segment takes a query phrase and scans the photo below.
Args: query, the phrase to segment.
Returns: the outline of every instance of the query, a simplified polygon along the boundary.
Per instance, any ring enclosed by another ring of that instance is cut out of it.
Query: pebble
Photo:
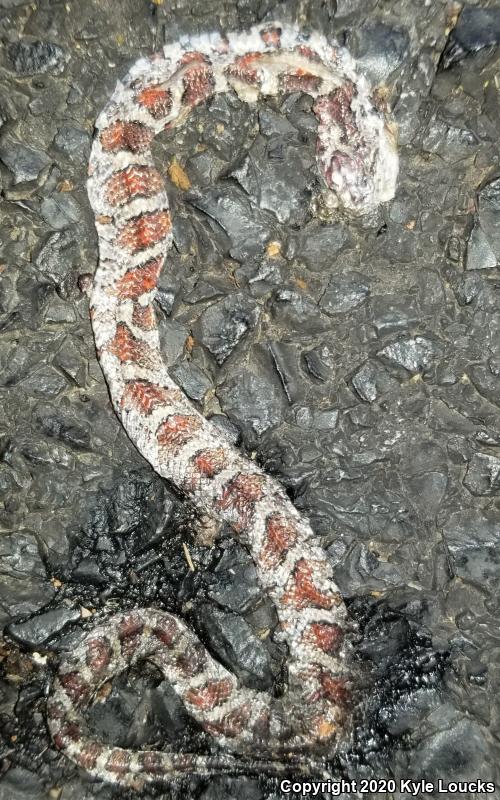
[[[337,256],[349,242],[349,237],[346,226],[340,222],[335,224],[316,227],[312,225],[307,227],[300,233],[291,238],[287,251],[285,255],[290,258],[296,258],[303,262],[314,273],[333,266]]]
[[[220,225],[229,238],[229,252],[232,258],[241,261],[262,253],[266,242],[274,238],[272,221],[261,212],[253,207],[243,190],[236,185],[227,184],[223,192],[219,189],[206,189],[201,196],[192,199],[191,203]]]
[[[41,172],[47,169],[51,162],[51,158],[45,153],[28,145],[18,141],[4,137],[0,142],[0,161],[12,172],[15,184],[37,180]]]
[[[442,69],[447,69],[467,56],[483,48],[494,46],[500,43],[500,10],[496,8],[484,8],[469,6],[464,6],[461,12],[456,25],[451,31],[441,58]]]
[[[59,287],[64,287],[68,273],[72,268],[77,266],[80,255],[76,235],[76,231],[71,228],[67,228],[47,235],[37,246],[34,256],[34,263],[42,275],[48,277]]]
[[[309,187],[310,177],[304,163],[303,147],[295,139],[297,133],[284,117],[278,117],[282,124],[272,133],[266,125],[267,139],[258,138],[239,166],[229,174],[238,181],[255,205],[274,214],[280,223],[302,225],[307,217],[310,195]],[[311,166],[314,160],[310,156],[307,161],[307,165]],[[295,136],[291,141],[287,126]],[[280,132],[283,127],[285,132]]]
[[[277,291],[271,305],[271,312],[278,323],[289,331],[304,331],[308,335],[324,332],[330,328],[330,323],[327,317],[323,315],[317,303],[310,297],[303,293],[290,289],[284,288]]]
[[[268,346],[277,372],[283,386],[284,391],[290,403],[294,403],[304,397],[304,391],[303,376],[300,367],[299,351],[295,345],[282,342],[270,342]]]
[[[398,331],[402,331],[418,321],[419,317],[419,312],[416,302],[414,298],[406,295],[396,296],[389,293],[382,296],[378,295],[371,296],[369,301],[370,307],[370,323],[374,325],[379,336]]]
[[[479,496],[500,495],[500,458],[486,453],[475,453],[468,464],[467,473],[464,479],[464,484],[472,494]]]
[[[273,796],[265,793],[257,779],[223,776],[217,776],[212,779],[207,787],[202,792],[200,796],[200,800],[219,800],[220,797],[236,797],[240,800],[274,800]]]
[[[371,21],[350,29],[346,43],[348,48],[356,60],[360,64],[360,68],[374,85],[387,81],[391,74],[400,69],[408,55],[410,41],[408,32],[403,29],[398,29],[380,21]]]
[[[498,221],[500,210],[500,179],[495,179],[481,189],[477,195],[478,210],[468,242],[466,258],[466,266],[467,270],[494,269],[500,262],[500,225]]]
[[[27,800],[44,800],[47,796],[40,778],[32,771],[20,766],[16,767],[11,767],[4,775],[0,784],[0,800]]]
[[[72,160],[83,164],[87,163],[90,151],[91,138],[87,132],[79,128],[69,125],[64,125],[59,128],[54,140],[54,145]]]
[[[335,363],[334,356],[327,345],[321,345],[303,353],[304,361],[308,371],[314,378],[322,382],[328,381],[333,374]]]
[[[415,373],[426,370],[431,364],[436,354],[436,347],[432,342],[424,337],[414,337],[416,338],[401,339],[382,349],[378,354],[393,363],[402,366],[410,372]]]
[[[196,337],[214,356],[218,364],[222,364],[231,354],[238,343],[251,331],[255,329],[260,316],[260,309],[256,302],[242,293],[237,293],[215,303],[207,308],[200,317],[193,329]]]
[[[432,713],[428,721],[430,728],[433,722],[440,730],[428,734],[419,749],[412,754],[410,770],[412,775],[418,776],[425,775],[427,779],[436,783],[440,780],[444,781],[475,780],[480,774],[482,780],[488,781],[492,776],[491,768],[482,761],[489,748],[483,731],[477,722],[463,717],[449,704],[443,704]],[[448,777],[450,768],[453,770],[453,777]]]
[[[206,373],[199,367],[195,364],[190,362],[181,362],[170,369],[171,376],[175,381],[192,400],[202,401],[207,392],[212,388],[212,382]]]
[[[378,362],[373,359],[364,363],[356,372],[352,378],[352,382],[353,386],[360,398],[367,402],[371,403],[378,399],[380,395],[391,392],[398,384],[389,374],[385,368]]]
[[[500,575],[500,563],[497,557],[498,521],[495,513],[490,511],[483,512],[477,508],[453,512],[443,526],[443,535],[449,554],[452,570],[456,576],[485,588],[497,586]]]
[[[57,193],[51,196],[43,198],[40,208],[41,216],[52,228],[60,230],[66,228],[67,226],[80,221],[82,216],[81,209],[77,201],[69,193]]]
[[[47,436],[57,439],[71,447],[80,450],[87,450],[90,445],[90,430],[88,425],[83,425],[76,422],[73,414],[63,411],[59,408],[54,406],[38,403],[34,416],[35,423],[43,432]]]
[[[14,622],[7,626],[7,632],[17,641],[23,645],[30,648],[35,649],[43,646],[49,642],[51,638],[61,633],[70,623],[80,620],[80,609],[63,606],[59,607],[50,609],[32,617],[24,622]]]
[[[229,543],[217,565],[213,585],[208,591],[208,596],[219,605],[236,613],[242,613],[248,610],[261,596],[261,590],[257,581],[257,576],[255,566],[246,550],[233,541]]]
[[[345,312],[357,307],[365,301],[369,294],[369,282],[362,274],[355,272],[348,272],[338,276],[332,276],[320,300],[319,304],[322,310],[327,314],[332,315]]]
[[[23,76],[28,76],[43,73],[50,71],[57,74],[63,71],[69,58],[68,54],[59,45],[49,42],[36,41],[32,42],[26,41],[19,41],[8,46],[7,51],[9,60],[16,73]]]
[[[50,601],[54,594],[54,588],[46,580],[45,566],[40,555],[36,539],[32,534],[17,530],[15,534],[4,533],[1,538],[1,547],[0,554],[2,565],[2,579],[0,583],[0,623],[2,627],[16,618],[31,614]],[[16,481],[14,492],[19,496],[19,487]]]
[[[47,364],[40,367],[32,372],[22,381],[22,385],[25,391],[38,397],[52,397],[57,395],[66,388],[67,382],[63,375],[56,369],[52,366]]]
[[[272,666],[269,653],[265,645],[254,633],[250,627],[241,616],[230,612],[226,612],[211,606],[205,606],[201,611],[202,624],[207,634],[210,638],[211,646],[221,661],[225,665],[251,688],[262,690],[270,689],[273,681]]]
[[[285,401],[284,394],[277,389],[272,378],[262,371],[256,374],[247,369],[232,371],[218,388],[217,393],[223,409],[242,431],[253,440],[255,436],[259,437],[269,428],[277,424],[281,419],[284,411]]]

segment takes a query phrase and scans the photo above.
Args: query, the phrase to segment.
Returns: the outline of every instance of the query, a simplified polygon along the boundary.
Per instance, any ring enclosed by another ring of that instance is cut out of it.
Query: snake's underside
[[[365,214],[394,195],[398,165],[393,136],[363,77],[359,76],[348,53],[319,34],[302,35],[296,27],[274,24],[245,33],[204,35],[166,46],[163,52],[136,62],[99,117],[89,165],[88,191],[98,231],[100,259],[91,295],[91,314],[97,351],[116,412],[133,442],[158,473],[176,485],[201,511],[229,524],[235,537],[251,552],[262,588],[273,601],[279,618],[279,636],[288,645],[287,689],[280,697],[246,688],[212,656],[180,619],[168,613],[143,608],[114,616],[87,634],[77,649],[63,661],[48,700],[48,722],[56,747],[96,778],[136,787],[178,775],[240,770],[245,758],[279,765],[320,752],[331,753],[346,724],[345,704],[349,683],[343,638],[345,610],[326,557],[307,521],[294,508],[280,485],[232,447],[209,421],[190,403],[170,377],[162,360],[153,304],[158,277],[172,240],[169,205],[163,179],[152,159],[150,146],[157,132],[179,125],[194,107],[219,92],[236,91],[245,101],[286,92],[305,92],[313,98],[313,111],[318,120],[317,161],[326,204]],[[165,674],[190,713],[221,748],[215,756],[147,750],[133,751],[105,745],[89,736],[81,713],[103,682],[145,658]]]

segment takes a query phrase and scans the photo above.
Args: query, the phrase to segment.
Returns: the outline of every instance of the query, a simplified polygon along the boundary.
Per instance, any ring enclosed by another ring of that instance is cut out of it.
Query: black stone
[[[66,388],[67,382],[64,376],[56,369],[49,365],[43,365],[38,369],[33,370],[22,382],[23,387],[28,393],[40,398],[47,397],[55,397]]]
[[[65,606],[50,609],[32,617],[24,622],[13,622],[7,626],[7,632],[17,641],[25,646],[35,649],[44,645],[54,636],[62,632],[71,622],[77,622],[80,618],[80,612],[78,608],[73,608]]]
[[[370,321],[375,327],[379,335],[381,335],[391,332],[403,330],[407,328],[419,319],[419,312],[414,298],[407,296],[397,296],[389,294],[377,296],[372,295],[369,300],[369,317]]]
[[[224,294],[223,288],[218,286],[211,282],[199,279],[193,289],[183,297],[184,302],[191,304],[213,299]]]
[[[254,301],[243,294],[235,294],[215,303],[205,310],[194,327],[195,335],[207,348],[212,353],[219,364],[223,363],[233,351],[236,346],[247,333],[255,328],[260,315],[260,309]]]
[[[335,365],[335,357],[327,345],[321,345],[308,351],[304,352],[303,356],[307,369],[312,376],[318,380],[324,382],[328,380],[332,377]]]
[[[223,191],[217,188],[204,190],[203,195],[191,198],[191,203],[213,220],[225,231],[229,240],[228,249],[231,256],[237,260],[241,261],[261,253],[267,241],[277,238],[273,234],[273,222],[261,212],[253,207],[243,190],[236,185],[228,184]]]
[[[0,540],[1,579],[0,584],[0,626],[6,625],[14,617],[32,614],[51,600],[54,594],[54,588],[47,580],[45,567],[36,537],[22,531],[16,531],[16,534],[4,533]],[[4,495],[7,501],[9,494],[5,486]],[[19,489],[14,489],[17,496]]]
[[[263,372],[255,373],[245,369],[231,372],[217,391],[223,409],[231,419],[252,441],[269,428],[279,423],[282,418],[286,402],[286,398],[282,390],[277,389],[275,383]]]
[[[279,120],[284,132],[271,135],[271,126],[265,125],[267,140],[262,137],[258,138],[242,162],[230,174],[241,186],[249,196],[253,204],[264,210],[272,212],[280,223],[296,225],[303,224],[307,216],[310,194],[309,190],[310,178],[307,167],[312,165],[313,161],[311,155],[304,164],[303,146],[297,143],[297,132],[285,118],[272,115]],[[271,123],[271,112],[268,112],[267,119]]]
[[[329,225],[319,226],[310,225],[301,232],[291,239],[286,255],[291,258],[296,258],[304,262],[311,271],[317,272],[334,265],[337,255],[349,242],[349,236],[346,226],[340,222]]]
[[[232,445],[238,446],[241,439],[241,433],[237,426],[230,421],[227,416],[221,414],[217,414],[210,417],[209,418],[213,425],[217,428],[218,432],[228,440]]]
[[[304,429],[323,430],[333,430],[337,424],[339,413],[337,409],[317,409],[311,410],[308,406],[296,408],[294,413],[296,424]]]
[[[208,591],[208,595],[216,602],[227,609],[239,613],[246,612],[260,597],[262,592],[258,582],[255,566],[247,551],[235,542],[230,542],[218,563],[216,568],[213,582]]]
[[[212,387],[212,382],[205,372],[195,364],[191,362],[183,362],[176,365],[170,369],[170,375],[189,397],[194,400],[201,401],[205,395]]]
[[[0,784],[0,800],[26,800],[27,797],[31,800],[44,800],[46,793],[41,779],[33,772],[21,766],[13,766],[2,777]]]
[[[40,208],[41,215],[48,225],[55,229],[60,230],[80,221],[82,216],[82,211],[77,201],[68,193],[55,193],[49,197],[45,197],[42,201]]]
[[[70,415],[50,406],[39,405],[34,416],[36,423],[47,436],[56,438],[69,445],[79,450],[85,450],[89,448],[90,440],[90,432],[88,427],[84,427],[80,424]]]
[[[258,780],[249,778],[222,776],[215,776],[199,797],[199,800],[220,800],[221,797],[236,798],[239,800],[271,800],[271,796],[265,793]]]
[[[272,685],[273,680],[271,658],[265,645],[255,634],[243,618],[233,613],[225,612],[210,606],[204,606],[201,615],[203,626],[210,639],[211,646],[224,665],[238,676],[251,688],[263,690],[269,689]]]
[[[371,403],[378,399],[379,396],[391,391],[398,385],[394,378],[391,377],[387,371],[381,364],[374,360],[370,360],[363,364],[352,377],[352,384],[358,395],[364,400]]]
[[[384,358],[390,362],[401,366],[410,372],[415,373],[426,370],[432,363],[437,351],[435,345],[429,340],[424,337],[414,337],[416,338],[402,339],[397,341],[381,350],[378,355]]]
[[[72,571],[72,577],[75,581],[96,586],[100,586],[107,583],[108,579],[95,559],[88,557],[82,559]]]
[[[486,453],[475,453],[469,463],[464,481],[464,485],[468,488],[471,493],[478,496],[500,495],[500,458]]]
[[[347,46],[360,66],[361,71],[365,73],[373,84],[384,83],[395,70],[400,69],[403,62],[409,53],[410,38],[406,30],[395,28],[381,21],[371,21],[355,27],[349,32],[347,39]]]
[[[468,270],[491,269],[497,267],[500,262],[500,179],[497,178],[486,185],[480,190],[477,197],[478,211],[467,245],[466,266]]]
[[[87,132],[79,128],[69,125],[62,125],[59,129],[54,139],[54,145],[71,159],[77,162],[83,163],[87,163],[90,150],[90,137]]]
[[[461,13],[456,26],[451,31],[442,55],[440,65],[443,69],[447,69],[468,55],[486,47],[497,46],[500,42],[500,8],[484,8],[465,6]]]
[[[71,274],[71,269],[79,263],[80,255],[75,231],[70,228],[48,234],[37,247],[34,254],[34,263],[41,274],[49,278],[59,287],[66,288],[68,283],[68,274]]]
[[[330,321],[321,311],[317,303],[310,297],[301,292],[285,288],[277,291],[271,305],[271,312],[278,323],[288,330],[299,332],[305,335],[323,332],[330,328]]]
[[[498,546],[499,533],[497,516],[493,513],[472,509],[452,513],[443,528],[443,534],[449,553],[451,565],[454,574],[466,581],[470,581],[482,587],[498,587],[498,582],[500,578],[500,562]]]
[[[488,752],[490,748],[486,740],[486,731],[476,721],[465,718],[448,704],[444,704],[435,710],[427,720],[424,729],[424,740],[412,754],[409,773],[417,778],[424,774],[428,780],[438,783],[439,778],[446,785],[449,781],[472,780],[480,774],[484,781],[492,780],[493,772],[489,764],[484,762],[485,756],[489,759]],[[433,724],[437,730],[433,729]]]
[[[356,272],[348,272],[338,276],[332,276],[319,302],[321,309],[326,313],[330,315],[346,312],[362,304],[369,294],[369,283],[365,276]]]
[[[10,45],[7,49],[8,57],[15,71],[21,75],[31,75],[48,72],[49,70],[57,73],[62,72],[69,58],[67,54],[59,45],[48,42],[36,41],[34,42],[22,41]]]
[[[300,369],[300,364],[299,353],[295,345],[281,342],[270,342],[268,346],[277,372],[281,381],[283,388],[290,403],[296,402],[303,397],[305,389],[302,373]]]
[[[48,168],[51,162],[51,158],[47,154],[24,143],[5,137],[0,141],[0,159],[3,163],[12,173],[16,184],[19,183],[33,181],[37,179],[42,171]]]

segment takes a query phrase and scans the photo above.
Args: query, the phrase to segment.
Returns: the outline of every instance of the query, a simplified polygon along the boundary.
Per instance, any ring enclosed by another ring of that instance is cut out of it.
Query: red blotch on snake
[[[293,572],[288,582],[282,597],[282,602],[295,608],[300,609],[312,606],[317,608],[330,609],[337,605],[341,602],[339,595],[328,590],[325,591],[316,586],[314,582],[314,572],[312,564],[306,559],[300,559],[297,563]]]
[[[100,140],[103,150],[108,152],[127,151],[134,153],[138,153],[147,151],[155,135],[155,131],[139,122],[134,122],[116,121],[102,131],[100,135]]]
[[[153,290],[156,286],[158,278],[163,262],[163,258],[156,258],[148,261],[143,265],[128,270],[123,277],[119,279],[116,285],[116,293],[120,298],[136,300],[144,294]]]
[[[278,48],[281,42],[282,28],[273,26],[265,29],[261,31],[261,37],[265,44],[269,45],[267,46]]]
[[[164,183],[162,176],[156,168],[140,165],[132,165],[113,174],[109,179],[106,186],[106,197],[111,206],[120,206],[136,197],[152,197],[163,189]]]
[[[186,71],[183,79],[184,89],[182,100],[183,104],[189,106],[195,106],[207,99],[213,93],[215,82],[211,65],[207,57],[197,52],[188,52],[182,57],[179,64],[185,67]]]
[[[240,473],[225,486],[217,506],[221,510],[226,510],[230,509],[236,512],[238,518],[233,521],[233,527],[238,531],[242,531],[248,526],[250,518],[253,514],[253,509],[256,502],[262,497],[262,493],[264,480],[263,476],[256,473]]]
[[[165,239],[171,231],[172,227],[170,213],[166,210],[146,212],[130,220],[123,226],[119,232],[116,240],[118,245],[134,254],[151,246]]]
[[[339,625],[332,623],[313,622],[308,627],[303,634],[302,641],[313,645],[324,652],[328,654],[332,655],[338,652],[342,643],[344,635],[342,629]]]
[[[261,81],[259,73],[259,63],[261,60],[261,53],[250,52],[235,59],[233,63],[226,68],[226,73],[231,77],[253,86],[259,85]]]
[[[162,86],[152,86],[146,87],[136,94],[136,102],[143,107],[146,108],[154,119],[158,120],[166,116],[170,113],[172,106],[172,95],[170,91],[161,87]]]
[[[227,464],[228,456],[227,451],[223,448],[211,448],[199,452],[192,458],[193,469],[202,476],[206,478],[212,478],[221,471]]]
[[[96,674],[105,672],[110,663],[113,652],[111,644],[107,638],[101,637],[88,639],[86,647],[86,663],[90,670]]]
[[[227,678],[219,681],[214,681],[202,687],[194,689],[189,689],[184,695],[185,700],[195,706],[208,710],[214,708],[227,699],[228,699],[233,691],[233,682]]]
[[[178,401],[181,395],[180,391],[177,389],[166,388],[145,380],[134,380],[127,383],[121,402],[122,406],[128,409],[132,408],[146,415],[150,415],[155,409]]]
[[[170,449],[176,449],[182,446],[190,440],[195,432],[201,427],[201,421],[195,415],[177,414],[172,414],[159,426],[156,436],[158,444],[161,448]]]
[[[125,323],[120,323],[117,326],[115,335],[107,347],[108,351],[117,357],[121,363],[128,363],[135,362],[149,367],[153,367],[157,361],[155,354],[148,345],[135,337]]]
[[[268,568],[276,567],[297,539],[297,533],[296,526],[293,519],[288,518],[284,515],[276,514],[268,517],[266,521],[266,537],[260,555],[262,562]]]

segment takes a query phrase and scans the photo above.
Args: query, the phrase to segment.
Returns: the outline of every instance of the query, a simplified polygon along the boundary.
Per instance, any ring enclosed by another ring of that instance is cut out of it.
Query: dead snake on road
[[[178,775],[238,770],[238,755],[285,763],[295,755],[333,746],[345,726],[345,699],[349,678],[343,651],[345,608],[333,579],[331,566],[308,523],[296,510],[280,485],[232,447],[215,427],[199,413],[170,378],[162,358],[153,303],[158,277],[172,240],[169,204],[162,176],[153,163],[150,146],[157,133],[180,124],[194,107],[219,92],[234,90],[245,100],[291,92],[305,92],[313,98],[313,111],[318,121],[317,161],[326,204],[364,214],[394,195],[398,166],[393,134],[347,51],[315,32],[304,36],[297,27],[272,24],[243,33],[203,35],[167,45],[161,53],[137,60],[98,118],[89,167],[88,191],[98,233],[100,261],[94,280],[90,306],[97,351],[115,409],[130,438],[157,473],[175,484],[201,511],[227,523],[254,559],[261,587],[273,601],[279,618],[279,636],[288,646],[287,691],[279,697],[240,686],[235,676],[213,659],[204,646],[179,618],[164,612],[141,608],[114,616],[88,633],[74,652],[63,659],[48,700],[48,723],[55,745],[81,767],[99,779],[136,787]],[[81,713],[102,683],[142,659],[148,659],[160,669],[203,729],[215,737],[221,752],[214,756],[146,750],[132,751],[102,744],[88,736]]]

